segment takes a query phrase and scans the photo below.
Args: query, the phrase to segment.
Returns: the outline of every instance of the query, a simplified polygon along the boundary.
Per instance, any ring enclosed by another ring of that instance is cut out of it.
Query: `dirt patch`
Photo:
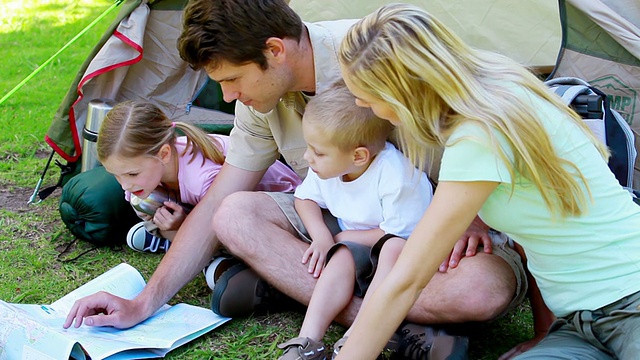
[[[32,212],[36,212],[41,211],[42,206],[35,204],[28,204],[34,190],[33,188],[27,188],[11,186],[6,186],[0,189],[0,210],[6,210],[17,213]],[[61,190],[57,189],[44,201],[49,202],[57,202],[57,198],[59,197]],[[36,197],[35,202],[39,201],[39,197]]]
[[[6,188],[0,189],[0,210],[6,210],[14,212],[25,212],[30,210],[34,207],[27,204],[33,192],[33,189],[28,188],[10,187]]]

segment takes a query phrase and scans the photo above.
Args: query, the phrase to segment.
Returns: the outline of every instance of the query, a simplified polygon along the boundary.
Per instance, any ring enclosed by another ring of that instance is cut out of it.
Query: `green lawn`
[[[0,106],[0,269],[0,301],[48,304],[122,261],[137,267],[147,280],[160,260],[160,256],[139,254],[129,250],[115,251],[108,249],[93,251],[70,263],[62,263],[58,257],[62,248],[74,239],[60,219],[57,208],[59,190],[41,204],[27,206],[27,202],[45,165],[50,149],[43,140],[52,118],[83,61],[118,11],[114,11],[91,31],[76,42]],[[3,51],[0,61],[0,98],[6,94],[110,6],[112,2],[104,0],[73,1],[69,0],[3,0],[0,4],[0,47]],[[275,345],[296,335],[304,314],[288,312],[231,321],[222,327],[170,353],[168,359],[273,359],[280,354]],[[526,306],[522,307],[496,322],[474,326],[471,341],[471,359],[494,359],[513,346],[532,335],[531,317]],[[187,285],[171,302],[183,302],[207,307],[210,292],[201,276]],[[43,186],[53,185],[57,180],[58,170],[54,166],[48,173]],[[344,328],[333,326],[328,337],[328,344],[338,339]],[[77,253],[89,247],[80,243],[72,252]]]

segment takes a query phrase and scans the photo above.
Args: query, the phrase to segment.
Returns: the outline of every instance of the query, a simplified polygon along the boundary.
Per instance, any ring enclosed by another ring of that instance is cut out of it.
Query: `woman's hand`
[[[158,227],[161,231],[177,231],[186,218],[187,214],[183,207],[177,203],[169,201],[165,201],[163,207],[159,208],[156,212],[153,218],[153,221]]]
[[[465,256],[474,256],[477,252],[478,246],[482,244],[484,253],[492,254],[492,241],[488,234],[489,227],[477,216],[469,226],[465,232],[456,243],[453,249],[449,255],[441,264],[438,270],[440,272],[446,272],[449,268],[453,268],[457,267],[461,259]]]

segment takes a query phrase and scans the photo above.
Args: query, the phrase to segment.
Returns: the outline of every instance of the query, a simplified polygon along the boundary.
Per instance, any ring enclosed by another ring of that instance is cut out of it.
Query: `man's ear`
[[[357,147],[354,151],[353,159],[354,165],[358,166],[362,166],[366,164],[367,164],[370,159],[371,154],[368,148],[361,146],[362,147]]]
[[[271,58],[277,60],[275,61],[280,61],[284,59],[286,54],[286,46],[285,42],[281,39],[276,37],[271,37],[266,40],[266,51],[265,49],[267,59]]]
[[[158,157],[164,164],[168,164],[171,160],[172,153],[170,144],[163,144],[158,152]]]

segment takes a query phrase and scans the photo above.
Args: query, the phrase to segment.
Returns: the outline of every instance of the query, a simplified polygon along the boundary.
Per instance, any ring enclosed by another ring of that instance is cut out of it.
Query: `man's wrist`
[[[138,319],[138,323],[143,321],[150,317],[159,307],[154,307],[149,299],[146,295],[144,291],[135,298],[130,301],[132,306],[133,312]]]

